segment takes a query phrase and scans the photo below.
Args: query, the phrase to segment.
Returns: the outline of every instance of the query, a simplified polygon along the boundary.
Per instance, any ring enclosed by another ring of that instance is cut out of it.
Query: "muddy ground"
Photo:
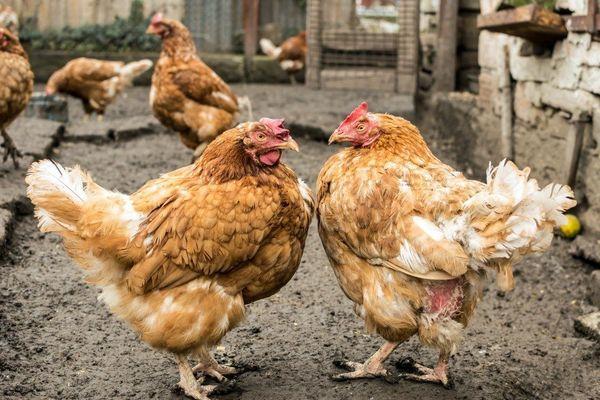
[[[576,334],[572,320],[588,308],[585,289],[590,269],[567,254],[568,243],[559,238],[547,254],[526,260],[517,269],[517,290],[502,296],[490,285],[458,351],[452,360],[450,370],[455,382],[454,389],[402,381],[393,385],[377,379],[344,383],[332,382],[327,376],[338,371],[331,362],[342,354],[351,360],[365,360],[383,341],[368,335],[335,281],[320,243],[313,220],[300,270],[290,283],[275,297],[250,305],[247,322],[229,334],[216,352],[218,360],[240,364],[256,364],[260,369],[237,377],[237,391],[217,398],[228,399],[471,399],[562,398],[587,399],[600,398],[600,350],[597,344]],[[0,397],[36,399],[175,399],[184,397],[173,390],[179,375],[173,359],[142,344],[125,324],[115,318],[96,298],[98,291],[82,282],[82,275],[65,254],[57,237],[39,233],[32,215],[22,215],[17,222],[6,253],[0,261]],[[158,133],[123,141],[96,143],[86,141],[62,142],[56,157],[63,165],[78,163],[86,167],[101,185],[129,193],[154,176],[186,164],[191,156],[174,135]],[[301,154],[286,154],[285,159],[312,187],[323,161],[337,149],[307,138],[300,138]],[[147,114],[147,90],[135,89],[115,107],[109,110],[108,119]],[[388,363],[393,371],[395,363],[406,356],[433,365],[437,355],[413,339],[399,347]],[[288,88],[252,87],[265,103],[254,112],[286,106],[280,100],[294,95]],[[424,134],[441,159],[455,164],[461,151],[429,131]],[[320,103],[306,103],[306,113],[326,113],[329,99],[323,98]],[[77,104],[70,104],[75,126],[80,113]]]

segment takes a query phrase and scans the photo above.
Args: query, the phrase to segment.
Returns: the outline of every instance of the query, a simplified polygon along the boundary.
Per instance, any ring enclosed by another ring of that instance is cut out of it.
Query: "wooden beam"
[[[500,65],[500,80],[499,84],[501,92],[501,145],[502,157],[514,160],[513,119],[513,105],[512,86],[510,74],[510,52],[508,44],[503,46],[502,59]]]
[[[244,61],[247,75],[252,71],[253,59],[257,52],[258,36],[259,0],[243,0],[243,17],[244,39]]]
[[[598,12],[597,4],[595,0],[588,0],[587,7],[587,15],[583,16],[579,16],[569,17],[567,20],[567,30],[574,32],[587,32],[593,34],[597,32],[600,27],[600,16]]]
[[[561,39],[567,36],[567,30],[564,22],[560,15],[546,9],[533,3],[532,5],[524,6],[513,9],[504,10],[489,14],[478,16],[477,23],[477,28],[496,32],[500,32],[524,38],[533,42],[544,43],[550,43]]]
[[[587,123],[582,120],[577,120],[572,123],[571,128],[568,133],[566,144],[565,167],[563,181],[567,184],[572,187],[575,185],[580,156],[582,148],[583,140],[585,129]]]
[[[439,17],[438,16],[439,26],[437,41],[437,51],[434,69],[434,77],[435,81],[433,87],[434,91],[441,92],[453,91],[455,89],[456,71],[457,26],[458,10],[458,0],[440,0]]]

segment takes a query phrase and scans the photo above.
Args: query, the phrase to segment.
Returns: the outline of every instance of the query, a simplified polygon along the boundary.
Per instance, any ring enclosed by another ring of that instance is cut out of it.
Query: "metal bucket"
[[[51,120],[65,123],[69,121],[68,103],[65,97],[58,95],[47,95],[43,92],[34,92],[25,111],[25,116]]]

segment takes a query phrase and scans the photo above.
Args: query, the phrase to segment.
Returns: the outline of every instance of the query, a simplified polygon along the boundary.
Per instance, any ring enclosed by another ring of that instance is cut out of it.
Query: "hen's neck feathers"
[[[195,163],[192,170],[194,174],[203,178],[208,182],[215,183],[222,183],[233,180],[238,180],[246,176],[253,176],[261,180],[267,180],[269,175],[276,175],[285,174],[286,167],[280,162],[273,166],[265,166],[259,165],[245,151],[243,147],[243,133],[235,128],[218,136],[206,149],[202,155]]]
[[[26,60],[28,60],[28,56],[24,49],[23,48],[20,43],[14,43],[9,46],[9,47],[2,51],[4,52],[16,55],[22,57]]]
[[[167,37],[163,38],[162,49],[162,53],[170,57],[186,60],[197,57],[197,53],[195,45],[190,33],[186,27],[176,21],[172,21],[170,26],[171,30],[170,34]]]
[[[378,119],[381,136],[371,145],[368,148],[372,150],[385,151],[401,156],[409,160],[417,157],[425,162],[437,162],[438,160],[430,150],[420,133],[417,127],[405,119],[386,114],[376,114]]]

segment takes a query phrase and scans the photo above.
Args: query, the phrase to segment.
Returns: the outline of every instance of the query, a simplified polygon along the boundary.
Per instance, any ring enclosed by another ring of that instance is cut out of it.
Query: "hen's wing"
[[[448,279],[465,274],[470,259],[458,241],[446,239],[437,224],[439,219],[457,215],[463,202],[481,185],[466,179],[446,166],[434,167],[430,170],[391,162],[382,167],[359,167],[349,173],[339,173],[348,170],[339,156],[333,163],[325,166],[319,178],[319,221],[327,235],[336,234],[353,253],[375,265],[382,265],[417,277],[429,279]]]
[[[73,78],[82,81],[92,81],[101,82],[119,75],[121,69],[124,65],[124,62],[114,61],[107,61],[84,58],[79,58],[68,63],[65,67],[68,71],[68,74]]]
[[[186,64],[173,70],[172,72],[172,80],[185,95],[186,97],[199,103],[212,106],[226,111],[230,113],[234,113],[238,111],[238,104],[236,96],[222,79],[202,62],[198,60],[192,60]]]
[[[172,192],[161,204],[150,211],[133,241],[133,246],[146,248],[143,256],[128,273],[127,282],[131,290],[139,294],[153,290],[182,284],[200,275],[211,275],[227,272],[253,258],[270,230],[279,207],[280,195],[276,189],[269,190],[264,187],[258,187],[251,177],[238,181],[200,186],[190,183]]]

